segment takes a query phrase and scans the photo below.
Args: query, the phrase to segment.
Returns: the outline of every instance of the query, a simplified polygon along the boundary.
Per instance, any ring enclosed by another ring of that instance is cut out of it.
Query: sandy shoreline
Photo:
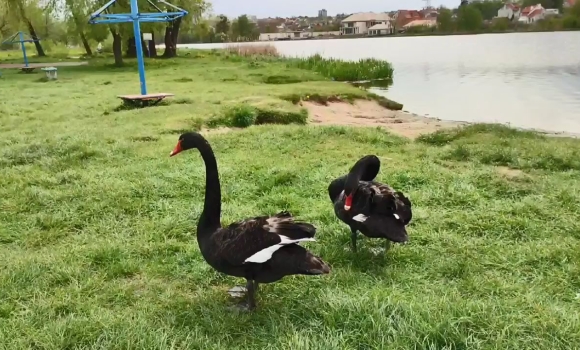
[[[320,125],[335,125],[352,126],[381,127],[395,134],[408,138],[415,139],[421,135],[435,132],[439,130],[474,124],[469,122],[451,121],[443,120],[427,116],[423,116],[405,111],[397,111],[389,110],[381,106],[376,101],[362,100],[358,100],[351,104],[344,102],[334,102],[323,105],[312,102],[306,101],[301,102],[301,105],[307,109],[310,114],[310,123]],[[576,133],[562,132],[557,132],[535,129],[516,128],[521,130],[534,131],[548,136],[580,138],[580,134]]]
[[[379,105],[377,102],[369,100],[357,100],[352,104],[344,102],[334,102],[323,105],[312,102],[302,102],[302,104],[309,112],[311,123],[321,125],[336,125],[351,126],[382,127],[395,134],[413,139],[423,134],[431,133],[443,129],[450,128],[468,124],[469,123],[443,121],[438,119],[421,116],[403,111],[397,111],[389,110]]]

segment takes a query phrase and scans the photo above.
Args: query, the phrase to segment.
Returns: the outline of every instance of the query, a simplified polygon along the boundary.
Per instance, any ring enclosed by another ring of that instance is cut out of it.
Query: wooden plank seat
[[[28,66],[30,67],[21,67],[21,71],[25,73],[29,73],[33,72],[36,68],[37,67],[32,67]]]
[[[153,93],[155,94],[137,95],[120,95],[116,97],[122,99],[125,104],[135,107],[141,107],[154,106],[167,97],[175,96],[174,94],[168,93]]]

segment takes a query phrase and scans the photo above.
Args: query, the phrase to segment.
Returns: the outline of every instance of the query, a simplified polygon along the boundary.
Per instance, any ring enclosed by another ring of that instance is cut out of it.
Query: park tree
[[[187,21],[182,18],[178,18],[166,25],[164,37],[165,50],[162,56],[168,58],[177,56],[177,41],[180,29],[191,30],[196,21],[201,18],[204,12],[208,11],[211,7],[211,3],[207,2],[204,0],[174,0],[172,4],[188,11],[189,13]],[[166,9],[168,12],[172,11],[171,7]]]
[[[125,24],[95,24],[94,26],[100,26],[107,27],[113,39],[112,47],[115,65],[119,67],[124,65],[122,50],[123,45],[122,44],[123,33],[131,25]],[[109,13],[128,13],[130,10],[129,0],[117,0],[114,5],[108,8]],[[87,7],[87,13],[92,13],[107,3],[107,0],[88,0]],[[77,1],[79,0],[72,0]]]
[[[5,37],[13,33],[12,26],[14,24],[9,21],[9,10],[4,0],[0,0],[0,38]]]
[[[571,7],[566,13],[564,19],[563,17],[562,26],[567,29],[579,29],[580,27],[580,2],[576,2],[576,4]]]
[[[463,6],[461,6],[458,11],[457,18],[457,26],[460,31],[474,32],[480,30],[483,24],[483,20],[481,12],[477,8],[471,4]]]
[[[579,19],[580,19],[580,1],[577,1],[567,12],[567,14],[575,17]]]
[[[492,22],[491,29],[495,32],[501,32],[506,31],[509,29],[510,25],[510,20],[507,18],[498,18]]]
[[[30,35],[34,40],[34,44],[39,57],[43,57],[46,56],[41,43],[37,40],[39,39],[33,21],[32,14],[40,8],[39,3],[35,0],[0,0],[2,2],[6,12],[6,16],[12,19],[14,23],[13,27],[19,27],[19,24],[23,24],[27,28]]]
[[[215,30],[216,34],[226,34],[230,32],[230,23],[228,18],[224,15],[219,15],[218,18],[218,22],[216,23]]]
[[[232,36],[236,41],[240,40],[244,41],[257,39],[259,36],[259,32],[255,24],[251,22],[246,15],[241,15],[233,22],[231,28]]]
[[[524,0],[522,4],[524,7],[536,5],[539,3],[540,4],[545,8],[550,9],[558,9],[562,12],[564,0]]]
[[[484,20],[490,20],[497,16],[499,9],[504,6],[503,1],[499,0],[484,0],[486,1],[473,2],[471,5],[479,10]],[[533,0],[536,1],[538,0]]]
[[[72,32],[78,34],[80,40],[88,56],[92,56],[92,50],[89,44],[87,36],[87,32],[89,32],[90,25],[87,21],[91,12],[92,12],[90,8],[91,2],[86,0],[65,0],[66,7],[64,13],[68,23],[69,29]],[[99,31],[94,31],[98,33]]]
[[[439,10],[439,14],[437,18],[438,30],[442,32],[451,32],[454,30],[454,26],[451,9],[450,10],[446,8],[440,8]]]
[[[194,31],[194,37],[196,41],[201,42],[211,42],[211,38],[212,30],[209,25],[208,21],[205,19],[201,19],[195,24]]]

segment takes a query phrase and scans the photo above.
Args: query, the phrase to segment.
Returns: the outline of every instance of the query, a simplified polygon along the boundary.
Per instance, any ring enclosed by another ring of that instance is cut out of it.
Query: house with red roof
[[[520,16],[518,20],[521,23],[532,23],[536,22],[545,18],[546,11],[541,4],[536,4],[538,5],[529,6],[522,9]]]
[[[420,11],[416,10],[398,10],[395,16],[394,17],[395,23],[395,27],[397,28],[401,28],[403,27],[407,24],[413,21],[425,19],[425,18],[424,14]]]
[[[516,20],[520,17],[521,11],[520,7],[518,5],[511,3],[505,3],[503,7],[498,10],[498,14],[497,17],[500,18],[507,18],[510,20]]]

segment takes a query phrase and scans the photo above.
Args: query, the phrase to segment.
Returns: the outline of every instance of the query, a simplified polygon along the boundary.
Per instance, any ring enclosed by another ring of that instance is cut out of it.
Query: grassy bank
[[[266,44],[242,45],[230,44],[224,49],[232,55],[248,57],[249,56],[265,58],[276,58],[287,62],[288,67],[295,68],[293,67],[314,71],[327,78],[337,81],[351,82],[371,80],[380,80],[388,84],[392,84],[394,71],[392,65],[387,61],[375,59],[361,59],[357,61],[348,61],[340,59],[329,58],[325,58],[318,54],[309,57],[299,58],[282,58],[274,45]]]
[[[515,349],[570,349],[580,344],[580,321],[575,311],[580,304],[580,259],[578,252],[580,233],[579,141],[545,137],[501,127],[477,126],[425,136],[414,142],[377,129],[291,125],[260,125],[225,133],[207,134],[216,152],[222,182],[224,223],[286,209],[319,227],[317,242],[306,245],[332,265],[333,273],[322,278],[294,277],[261,288],[255,315],[231,313],[225,290],[241,281],[216,273],[202,259],[193,232],[203,204],[204,166],[196,151],[173,158],[168,157],[180,133],[217,118],[253,115],[256,121],[261,110],[303,114],[288,96],[344,96],[369,98],[364,90],[330,80],[316,72],[290,67],[284,62],[245,59],[193,51],[176,60],[148,62],[147,76],[151,92],[175,92],[176,98],[168,105],[145,109],[115,111],[120,102],[114,95],[139,92],[135,64],[117,70],[95,60],[90,67],[60,67],[58,82],[39,82],[42,74],[26,75],[3,69],[0,96],[10,96],[0,109],[0,348],[17,349],[105,348],[110,349]],[[379,178],[404,191],[415,204],[409,246],[395,247],[386,255],[372,253],[382,242],[363,239],[356,255],[349,251],[349,230],[335,218],[325,190],[330,180],[346,172],[356,159],[371,152],[384,159]]]

